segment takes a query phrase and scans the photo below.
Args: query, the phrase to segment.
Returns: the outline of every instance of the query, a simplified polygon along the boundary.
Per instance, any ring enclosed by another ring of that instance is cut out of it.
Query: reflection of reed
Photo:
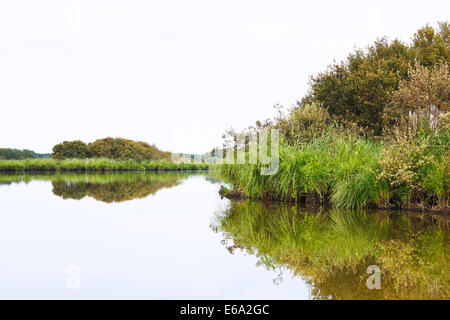
[[[65,174],[19,175],[0,175],[0,184],[8,184],[18,182],[28,182],[34,180],[40,180],[51,181],[53,186],[53,193],[65,199],[81,199],[87,196],[91,196],[97,200],[109,203],[114,202],[120,202],[140,198],[144,198],[155,193],[162,188],[170,188],[179,184],[192,173],[169,172],[167,173],[125,173],[103,174],[96,173],[83,174],[69,173]]]
[[[281,270],[287,268],[310,284],[312,296],[317,299],[449,299],[448,281],[449,275],[447,264],[449,252],[449,236],[448,227],[439,225],[433,218],[420,218],[383,212],[373,212],[332,210],[328,212],[308,212],[292,206],[245,201],[231,204],[229,208],[217,214],[217,220],[213,228],[224,233],[229,252],[239,249],[258,256],[260,264],[270,269]],[[382,290],[369,290],[366,285],[366,268],[372,264],[380,266],[382,271]]]

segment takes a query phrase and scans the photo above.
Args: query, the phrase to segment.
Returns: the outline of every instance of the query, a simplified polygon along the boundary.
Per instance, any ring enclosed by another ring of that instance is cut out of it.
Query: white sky
[[[216,145],[225,129],[231,126],[239,129],[274,115],[273,105],[278,102],[289,107],[306,93],[309,76],[325,69],[334,59],[341,60],[355,47],[364,47],[382,35],[409,41],[416,30],[428,23],[436,27],[436,22],[449,20],[450,1],[301,1],[191,0],[187,1],[89,0],[84,1],[48,0],[0,0],[0,147],[28,148],[40,152],[50,152],[53,145],[64,140],[80,139],[88,143],[105,136],[122,137],[155,143],[161,149],[180,152],[206,152]]]

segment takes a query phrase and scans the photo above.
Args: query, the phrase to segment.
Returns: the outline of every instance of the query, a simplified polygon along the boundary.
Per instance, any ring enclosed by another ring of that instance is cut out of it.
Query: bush
[[[293,145],[300,143],[305,143],[309,142],[314,138],[326,131],[329,127],[332,121],[330,116],[326,110],[319,104],[314,102],[301,105],[299,105],[290,110],[289,115],[285,118],[280,118],[275,127],[280,129],[281,133],[288,144]]]
[[[429,68],[450,62],[450,50],[448,44],[450,40],[449,23],[444,21],[435,29],[429,26],[422,28],[414,35],[412,44],[405,44],[397,40],[391,41],[385,38],[376,41],[365,50],[357,50],[349,55],[345,61],[331,65],[327,70],[311,78],[311,87],[310,92],[302,101],[309,102],[315,101],[321,103],[331,115],[336,115],[367,129],[375,135],[382,134],[382,117],[385,107],[390,103],[393,92],[397,90],[400,81],[408,78],[408,69],[416,60],[419,65]]]
[[[429,69],[416,64],[415,68],[411,68],[409,72],[408,79],[400,82],[399,89],[393,93],[392,101],[386,106],[383,116],[383,120],[385,132],[389,134],[392,128],[400,127],[406,133],[415,131],[422,125],[426,125],[433,129],[438,128],[441,124],[441,115],[444,115],[450,111],[450,82],[448,66],[445,64]]]
[[[150,145],[144,142],[134,142],[136,141],[120,138],[115,138],[107,137],[109,138],[100,139],[89,144],[88,148],[91,155],[96,158],[106,158],[118,160],[127,160],[132,159],[139,162],[144,160],[163,159],[170,159],[170,153],[161,151],[154,145]]]
[[[426,128],[420,130],[414,135],[404,135],[397,133],[394,139],[383,151],[382,159],[380,160],[381,170],[379,174],[379,179],[389,184],[391,191],[391,202],[398,204],[404,204],[414,200],[425,205],[442,205],[448,201],[449,180],[448,173],[450,160],[449,145],[449,133],[441,130],[433,132]]]
[[[52,158],[56,159],[77,158],[89,158],[90,154],[88,147],[85,143],[79,140],[74,141],[64,141],[63,143],[55,145],[53,148]]]

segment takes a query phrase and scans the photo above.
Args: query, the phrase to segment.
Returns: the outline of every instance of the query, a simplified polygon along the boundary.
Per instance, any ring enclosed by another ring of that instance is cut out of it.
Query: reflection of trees
[[[53,188],[53,192],[55,195],[60,196],[64,199],[76,199],[78,200],[84,198],[88,194],[90,183],[77,182],[73,183],[59,180],[52,182]]]
[[[287,268],[310,284],[312,298],[319,299],[400,299],[449,298],[448,280],[449,272],[447,265],[449,249],[449,235],[448,228],[439,224],[431,217],[421,218],[378,212],[362,212],[334,210],[327,212],[307,212],[291,206],[247,201],[232,203],[229,208],[217,215],[217,220],[213,228],[224,233],[226,246],[230,252],[238,248],[259,257],[259,263],[269,269],[280,270]],[[369,290],[366,285],[367,276],[366,268],[374,263],[382,269],[382,290]]]
[[[223,178],[215,171],[211,171],[203,173],[204,179],[209,182],[213,184],[219,184],[223,183]]]
[[[97,176],[98,179],[93,179],[91,174],[86,182],[82,180],[74,181],[69,179],[52,181],[53,189],[54,194],[65,199],[81,199],[87,196],[106,203],[119,202],[140,198],[144,198],[155,193],[162,188],[170,188],[179,184],[181,180],[185,175],[177,173],[170,173],[168,174],[127,174],[107,175],[107,177]]]
[[[44,173],[40,174],[0,174],[0,184],[8,185],[14,183],[27,183],[34,180],[45,181],[51,181],[53,186],[53,193],[65,199],[81,199],[88,196],[107,203],[124,201],[146,197],[155,193],[162,188],[170,188],[179,184],[186,178],[196,174],[189,172],[171,172],[147,173],[124,172],[120,173],[54,173],[48,174]]]

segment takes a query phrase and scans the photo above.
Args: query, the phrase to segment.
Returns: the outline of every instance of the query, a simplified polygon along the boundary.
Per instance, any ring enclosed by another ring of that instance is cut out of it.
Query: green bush
[[[53,147],[53,151],[52,158],[56,159],[77,158],[82,158],[82,159],[90,157],[90,153],[88,147],[85,143],[79,140],[75,141],[65,141],[62,143],[58,144]]]
[[[170,153],[161,151],[153,145],[150,145],[144,142],[138,142],[131,140],[120,138],[109,138],[100,139],[89,144],[88,148],[91,155],[96,158],[107,158],[117,160],[127,160],[131,159],[139,162],[145,160],[166,159],[166,160],[170,159]]]

